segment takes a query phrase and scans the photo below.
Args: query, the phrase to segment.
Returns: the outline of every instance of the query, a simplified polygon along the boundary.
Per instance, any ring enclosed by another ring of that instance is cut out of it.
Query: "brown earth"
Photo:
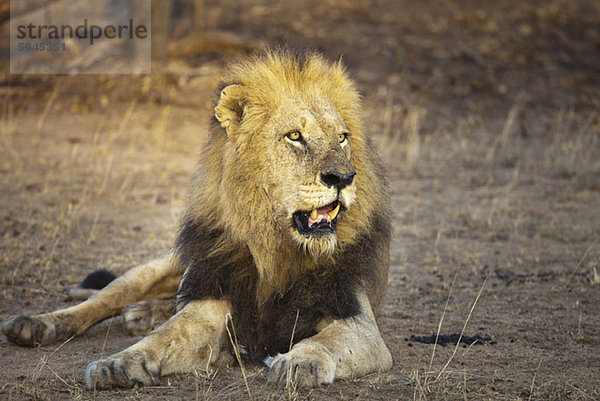
[[[103,323],[65,344],[29,349],[0,340],[0,399],[33,399],[259,399],[600,400],[600,3],[596,0],[501,1],[314,0],[290,2],[226,0],[206,2],[207,27],[271,45],[284,42],[321,49],[333,59],[342,55],[365,97],[365,119],[387,162],[393,195],[394,227],[390,287],[379,325],[396,363],[392,371],[309,390],[268,387],[263,366],[247,366],[247,388],[239,367],[164,378],[162,386],[92,393],[82,387],[86,364],[138,341],[124,333],[117,318]],[[232,55],[213,51],[173,57],[162,76],[2,76],[0,144],[0,320],[16,313],[37,313],[67,306],[66,291],[100,266],[119,273],[170,246],[199,148],[205,135],[212,93],[220,68]],[[434,347],[408,338],[435,334],[441,322],[440,333],[490,336],[485,345]]]

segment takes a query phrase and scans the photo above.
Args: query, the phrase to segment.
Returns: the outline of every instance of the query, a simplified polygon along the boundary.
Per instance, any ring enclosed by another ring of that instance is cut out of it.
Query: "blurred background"
[[[363,95],[365,123],[387,165],[394,211],[394,229],[388,297],[379,324],[396,362],[393,371],[308,392],[296,389],[273,393],[265,384],[261,366],[249,369],[251,392],[258,399],[557,399],[599,399],[600,343],[600,2],[596,0],[443,0],[306,0],[290,2],[263,0],[156,0],[152,2],[152,75],[88,75],[82,65],[73,65],[73,75],[9,75],[9,1],[0,0],[0,292],[2,319],[17,312],[35,313],[67,305],[66,291],[90,272],[102,266],[118,273],[171,245],[201,144],[204,140],[220,72],[226,63],[264,48],[282,44],[319,50],[332,59],[342,59]],[[126,337],[118,325],[105,323],[53,353],[54,349],[20,350],[0,339],[0,357],[17,368],[0,372],[0,394],[9,398],[88,398],[82,386],[84,366],[103,352],[112,353],[137,340]],[[101,393],[97,398],[132,397],[247,399],[248,395],[238,369],[168,379],[164,388]],[[443,316],[441,334],[481,334],[495,344],[436,348],[410,338],[435,333]],[[18,15],[37,12],[57,0],[12,1],[11,5]],[[87,60],[72,47],[72,57]],[[102,341],[111,329],[105,350]]]

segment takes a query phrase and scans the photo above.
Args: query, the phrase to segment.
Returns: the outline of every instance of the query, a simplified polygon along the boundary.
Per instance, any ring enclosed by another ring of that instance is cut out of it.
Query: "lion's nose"
[[[335,171],[331,171],[329,170],[325,173],[321,173],[321,179],[323,183],[329,187],[333,186],[339,189],[341,189],[352,184],[354,176],[356,175],[356,171],[352,171],[347,173],[342,173]]]

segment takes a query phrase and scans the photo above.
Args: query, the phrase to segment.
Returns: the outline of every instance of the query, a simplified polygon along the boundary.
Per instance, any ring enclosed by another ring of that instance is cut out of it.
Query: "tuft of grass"
[[[591,251],[599,241],[600,239],[600,234],[598,234],[587,249],[586,250],[573,269],[567,280],[567,285],[569,285],[572,281],[579,269],[583,262],[587,257],[590,253]],[[593,280],[597,279],[597,275],[595,273],[595,268],[594,271],[594,276]]]
[[[226,320],[225,325],[229,338],[231,344],[234,351],[235,356],[239,364],[242,373],[243,379],[249,398],[253,401],[254,399],[250,390],[246,373],[246,370],[241,357],[239,350],[239,344],[237,338],[233,321],[232,316],[228,313],[226,316]],[[228,328],[231,322],[231,330]]]
[[[382,117],[383,126],[380,141],[380,145],[384,151],[384,156],[389,160],[394,160],[396,165],[407,171],[413,170],[415,167],[420,155],[422,122],[427,113],[426,109],[412,105],[402,105],[395,102],[393,91],[387,90],[385,104],[383,108]]]
[[[521,91],[517,95],[504,121],[501,132],[495,138],[493,142],[489,147],[484,161],[488,162],[492,161],[498,148],[505,146],[507,143],[523,107],[527,96],[525,92]]]
[[[592,285],[596,285],[600,284],[600,276],[597,271],[597,267],[593,267],[593,274],[591,279],[591,283]]]

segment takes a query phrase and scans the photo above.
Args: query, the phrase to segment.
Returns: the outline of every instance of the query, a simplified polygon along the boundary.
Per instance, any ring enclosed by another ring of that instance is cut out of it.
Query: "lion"
[[[1,328],[9,340],[23,346],[47,345],[85,332],[89,327],[122,311],[130,331],[144,332],[152,328],[161,313],[173,314],[138,342],[123,351],[89,364],[84,375],[88,389],[158,385],[162,376],[248,361],[268,364],[267,381],[277,383],[294,381],[301,386],[313,387],[391,369],[392,357],[382,338],[376,322],[387,288],[391,226],[386,179],[375,148],[363,130],[360,95],[341,62],[330,62],[316,52],[300,54],[285,50],[270,50],[234,63],[224,73],[209,133],[173,249],[155,259],[132,268],[85,301],[77,305],[46,314],[10,317]],[[171,299],[172,311],[167,307],[154,308],[150,299]]]

